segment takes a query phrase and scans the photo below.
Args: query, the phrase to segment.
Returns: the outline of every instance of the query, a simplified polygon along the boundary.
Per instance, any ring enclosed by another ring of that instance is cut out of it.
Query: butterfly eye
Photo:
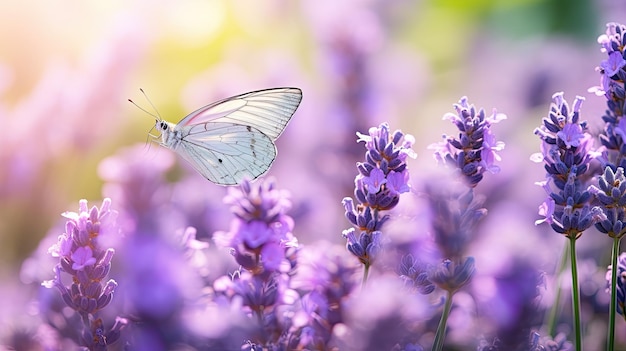
[[[159,126],[161,130],[166,131],[168,129],[168,125],[164,122],[163,121],[159,123]]]

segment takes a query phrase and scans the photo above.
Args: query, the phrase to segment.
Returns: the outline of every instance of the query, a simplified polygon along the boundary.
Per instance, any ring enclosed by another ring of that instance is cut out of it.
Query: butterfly
[[[195,170],[211,182],[221,185],[237,185],[244,179],[253,180],[267,172],[277,155],[275,142],[282,133],[301,102],[303,92],[298,88],[286,87],[259,90],[227,98],[202,107],[191,113],[175,124],[166,121],[157,116],[155,127],[161,134],[155,138],[160,139],[159,144],[174,151],[191,164]]]

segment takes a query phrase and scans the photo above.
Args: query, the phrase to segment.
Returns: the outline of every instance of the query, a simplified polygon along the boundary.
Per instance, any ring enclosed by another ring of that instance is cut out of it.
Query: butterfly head
[[[169,127],[168,123],[166,121],[157,119],[156,122],[155,127],[159,132],[163,133],[168,131]]]

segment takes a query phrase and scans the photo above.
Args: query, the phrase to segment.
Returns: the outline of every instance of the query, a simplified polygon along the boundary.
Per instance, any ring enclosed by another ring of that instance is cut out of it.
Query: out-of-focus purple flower
[[[248,340],[250,346],[266,348],[279,347],[286,349],[292,349],[296,347],[291,343],[297,343],[298,335],[302,330],[302,325],[296,326],[296,321],[292,319],[297,314],[300,298],[296,292],[288,288],[288,278],[276,272],[266,272],[260,273],[243,270],[238,270],[230,277],[225,276],[216,280],[213,286],[215,293],[214,298],[215,302],[223,300],[232,305],[239,306],[240,313],[247,317],[246,324],[253,325],[256,330],[238,341],[244,350],[246,345],[245,340]],[[255,348],[246,348],[252,350]]]
[[[252,350],[258,347],[267,348],[282,347],[288,349],[294,349],[302,329],[296,328],[290,318],[295,312],[299,297],[289,286],[289,282],[295,271],[297,263],[298,242],[292,233],[293,219],[286,214],[291,204],[288,198],[289,194],[276,188],[273,179],[263,179],[254,183],[244,180],[238,188],[230,188],[224,202],[231,206],[231,212],[235,215],[229,232],[215,232],[213,238],[217,245],[228,248],[241,268],[228,279],[218,279],[219,284],[213,284],[218,296],[231,302],[240,301],[244,312],[255,324],[258,331],[249,337],[247,345],[242,343],[242,348]]]
[[[486,340],[484,337],[480,339],[478,344],[476,348],[476,351],[500,351],[501,349],[501,345],[500,340],[496,337],[490,340]]]
[[[54,269],[55,275],[53,280],[45,281],[41,284],[48,288],[56,287],[60,291],[64,302],[81,316],[84,325],[82,339],[78,343],[95,350],[99,349],[116,341],[121,336],[119,332],[124,323],[116,324],[110,328],[105,328],[102,321],[98,317],[98,312],[104,308],[111,302],[117,282],[111,279],[104,282],[111,268],[111,262],[115,249],[102,246],[103,239],[106,240],[106,236],[114,236],[120,233],[116,224],[117,212],[111,209],[111,199],[105,198],[100,208],[94,206],[89,210],[87,200],[80,200],[79,205],[79,212],[66,212],[62,215],[67,218],[65,233],[61,234],[57,243],[48,250],[51,255],[59,258],[59,262]],[[62,271],[72,277],[72,284],[68,287],[62,282]]]
[[[382,225],[389,219],[388,215],[380,215],[380,211],[390,210],[398,204],[400,194],[410,190],[409,181],[409,174],[406,163],[407,156],[415,159],[416,155],[411,148],[415,141],[413,137],[400,131],[390,132],[388,124],[383,123],[378,127],[371,127],[368,135],[357,133],[359,137],[358,142],[364,142],[366,147],[365,162],[357,163],[358,174],[355,179],[354,197],[359,204],[355,207],[353,198],[346,197],[342,200],[346,217],[358,229],[352,228],[343,231],[343,237],[347,239],[347,248],[352,253],[364,264],[369,266],[373,261],[382,248]]]
[[[616,288],[617,296],[617,312],[626,320],[626,278],[626,253],[621,253],[618,259],[617,272],[617,283]],[[612,268],[610,265],[606,274],[607,286],[607,292],[609,292],[612,285]]]
[[[105,140],[110,141],[110,134],[98,131],[119,128],[125,117],[122,111],[124,87],[145,51],[147,41],[142,21],[136,19],[113,20],[105,30],[104,36],[93,41],[89,51],[72,63],[61,60],[47,61],[43,73],[29,94],[16,103],[14,108],[0,107],[4,127],[10,130],[0,141],[0,162],[3,166],[0,170],[0,196],[15,195],[22,197],[45,172],[41,171],[50,161],[55,162],[73,152],[89,152],[94,145]],[[20,76],[20,72],[6,72],[5,67],[0,67],[0,85],[10,85],[9,75]],[[47,126],[51,115],[57,116],[55,129]],[[77,128],[85,123],[85,116],[91,116],[89,128]],[[30,135],[38,135],[38,143],[31,143]],[[57,89],[62,85],[65,89]]]
[[[472,188],[468,189],[448,177],[442,177],[425,183],[423,191],[428,202],[428,207],[431,213],[431,235],[440,252],[442,258],[450,259],[463,257],[471,241],[477,237],[476,229],[481,220],[487,215],[488,211],[483,206],[484,200],[479,196],[475,196]]]
[[[424,349],[423,347],[417,344],[413,343],[408,343],[403,347],[393,349],[393,351],[399,350],[397,351],[423,351]]]
[[[287,259],[286,252],[291,248],[297,248],[298,244],[297,240],[292,233],[294,223],[292,218],[285,213],[291,205],[288,199],[289,194],[276,188],[274,179],[265,179],[254,184],[244,180],[238,188],[230,188],[228,195],[224,198],[224,202],[231,206],[231,211],[236,216],[231,223],[231,230],[227,232],[215,232],[213,238],[219,246],[231,248],[236,261],[246,270],[258,272],[269,271],[276,271],[283,260]]]
[[[529,339],[528,350],[531,351],[574,351],[574,345],[568,341],[564,333],[559,333],[553,338],[549,336],[545,336],[541,337],[539,333],[532,331]]]
[[[460,289],[469,283],[475,271],[474,258],[470,257],[455,261],[447,259],[437,266],[432,268],[428,275],[429,280],[440,288],[449,292],[453,293]]]
[[[498,347],[493,350],[527,350],[530,332],[541,327],[541,316],[545,313],[539,304],[546,285],[545,274],[536,268],[534,262],[529,260],[516,258],[505,267],[491,276],[477,276],[472,287],[475,296],[481,297],[478,301],[479,307],[483,312],[483,324],[492,326],[484,330],[492,330],[492,336],[496,337]]]
[[[118,253],[124,273],[119,275],[120,295],[124,297],[124,310],[132,315],[133,324],[129,328],[128,338],[123,339],[131,349],[143,349],[166,350],[188,341],[189,336],[187,326],[182,321],[187,306],[196,304],[202,282],[200,274],[195,266],[188,260],[190,249],[183,247],[175,233],[171,233],[169,237],[160,236],[153,232],[139,231],[125,237],[124,245],[119,248]]]
[[[405,286],[409,291],[424,294],[429,294],[434,291],[435,287],[428,277],[428,270],[425,264],[422,263],[415,259],[412,254],[407,254],[401,258],[401,261],[398,268],[398,273]]]
[[[411,344],[415,345],[424,332],[423,325],[430,316],[431,308],[427,307],[427,301],[423,296],[410,294],[402,287],[401,282],[390,277],[384,277],[376,280],[376,284],[369,285],[366,293],[356,295],[351,303],[347,304],[344,313],[343,323],[348,332],[336,336],[337,349],[372,351],[385,350],[404,350],[401,346]]]
[[[106,158],[99,163],[98,170],[99,175],[104,181],[103,194],[116,200],[122,210],[119,220],[120,225],[125,233],[147,232],[158,233],[167,232],[176,230],[163,225],[165,218],[175,218],[170,211],[166,215],[160,215],[164,210],[164,204],[169,203],[169,187],[165,180],[165,173],[174,166],[174,157],[172,153],[155,150],[147,153],[145,144],[138,144],[133,146],[121,149],[117,154]]]
[[[456,167],[463,176],[470,187],[474,187],[482,180],[484,172],[498,173],[500,169],[493,163],[501,157],[496,153],[504,149],[504,143],[496,140],[490,128],[494,124],[506,119],[506,115],[499,113],[494,110],[491,116],[486,116],[484,109],[477,111],[474,105],[469,104],[467,97],[462,97],[454,107],[457,113],[448,113],[444,115],[443,120],[449,120],[456,125],[460,132],[457,138],[445,135],[442,142],[430,145],[429,148],[434,150],[434,157],[439,162]]]
[[[561,92],[553,94],[553,100],[548,117],[543,118],[542,126],[534,131],[542,140],[542,155],[535,154],[531,159],[537,162],[543,161],[547,174],[546,182],[538,183],[543,186],[549,197],[540,208],[540,213],[545,217],[550,214],[552,218],[538,221],[536,223],[549,222],[554,231],[568,237],[577,238],[587,229],[598,221],[601,210],[597,207],[591,207],[592,194],[588,189],[588,181],[591,173],[589,164],[595,156],[593,149],[593,140],[587,132],[587,122],[580,122],[580,109],[583,98],[577,97],[571,109]],[[554,201],[554,207],[551,202]]]
[[[302,343],[310,348],[314,345],[326,345],[329,341],[336,325],[343,322],[346,306],[356,287],[355,268],[351,263],[349,255],[335,245],[323,242],[310,246],[306,246],[299,252],[298,263],[298,268],[291,282],[291,287],[304,295],[301,300],[302,308],[293,319],[305,326],[311,328],[310,334],[311,340],[309,344]]]
[[[269,279],[265,279],[259,275],[252,275],[247,272],[243,272],[234,279],[232,287],[234,291],[234,293],[243,298],[243,305],[247,307],[256,314],[262,316],[266,310],[271,310],[278,301],[279,297],[278,282],[275,275]]]

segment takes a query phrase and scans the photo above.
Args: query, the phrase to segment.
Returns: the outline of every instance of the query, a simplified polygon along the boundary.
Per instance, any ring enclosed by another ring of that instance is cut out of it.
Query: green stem
[[[572,304],[574,319],[574,325],[575,343],[576,351],[582,351],[582,334],[580,312],[580,307],[579,286],[577,270],[576,253],[575,249],[576,237],[570,237],[570,258],[572,278]]]
[[[617,291],[616,287],[617,277],[617,263],[619,251],[620,238],[614,236],[613,240],[612,257],[612,261],[611,265],[612,269],[611,286],[611,297],[609,313],[609,318],[607,351],[611,351],[614,350],[615,336],[615,320],[617,305]]]
[[[556,337],[557,317],[558,311],[561,307],[562,287],[561,281],[563,273],[567,264],[569,251],[569,247],[568,243],[565,243],[563,251],[560,262],[557,268],[555,280],[556,286],[555,299],[549,311],[546,324],[547,330],[547,334],[553,337]]]
[[[451,309],[452,303],[452,298],[453,294],[448,291],[447,293],[446,300],[440,321],[438,326],[437,331],[433,345],[432,351],[440,351],[443,349],[443,345],[445,337],[445,333],[447,325],[447,320]]]
[[[362,279],[361,290],[364,290],[368,279],[370,265],[369,263],[365,263],[364,266],[363,277]]]

